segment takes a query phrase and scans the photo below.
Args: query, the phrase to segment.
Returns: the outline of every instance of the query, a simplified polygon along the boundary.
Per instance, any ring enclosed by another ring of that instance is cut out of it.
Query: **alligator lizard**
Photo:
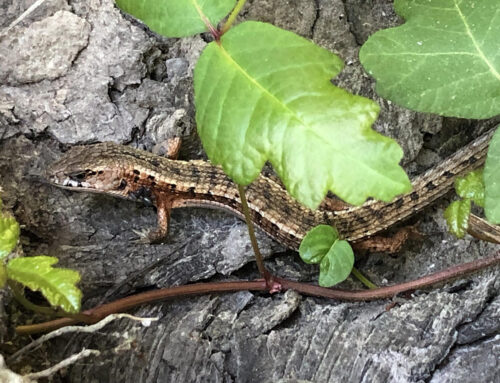
[[[223,172],[221,168],[204,161],[186,161],[172,160],[126,146],[108,142],[85,146],[74,146],[62,158],[51,165],[46,174],[49,181],[60,187],[75,190],[102,193],[133,200],[137,200],[156,205],[158,212],[158,228],[151,237],[153,241],[167,236],[170,209],[189,206],[209,207],[226,209],[242,217],[240,201],[238,191],[233,183]],[[384,230],[427,206],[448,191],[452,186],[455,178],[482,165],[485,159],[489,140],[494,133],[492,129],[461,149],[441,163],[414,179],[412,192],[396,197],[390,204],[371,200],[360,206],[333,211],[322,208],[314,211],[303,206],[289,196],[279,183],[262,175],[247,187],[247,198],[253,222],[277,241],[292,249],[298,249],[301,240],[308,231],[318,224],[333,224],[342,236],[349,241],[358,242]]]

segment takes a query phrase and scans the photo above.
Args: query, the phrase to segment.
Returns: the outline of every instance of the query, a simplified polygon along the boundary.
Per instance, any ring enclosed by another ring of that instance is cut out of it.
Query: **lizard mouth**
[[[64,180],[63,178],[61,185],[64,187],[72,187],[70,188],[76,187],[91,188],[91,184],[87,182],[83,181],[76,180],[71,178],[65,178]]]
[[[92,185],[89,183],[83,180],[78,179],[70,176],[64,175],[60,177],[56,175],[52,175],[48,177],[49,181],[53,184],[60,187],[70,189],[77,188],[92,189]]]

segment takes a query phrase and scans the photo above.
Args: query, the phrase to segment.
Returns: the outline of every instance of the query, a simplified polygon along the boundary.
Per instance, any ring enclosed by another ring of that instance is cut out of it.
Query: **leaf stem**
[[[369,289],[374,289],[378,288],[378,286],[374,284],[360,272],[360,271],[353,267],[351,271],[352,274],[362,283]]]
[[[266,270],[264,265],[263,258],[260,252],[255,234],[253,223],[250,216],[250,212],[246,198],[245,194],[245,190],[244,186],[238,184],[238,190],[241,202],[242,210],[244,214],[247,227],[252,246],[256,259],[257,266],[259,271],[262,276],[266,281],[270,281],[271,274]]]
[[[226,22],[223,26],[221,30],[220,35],[222,35],[229,30],[229,29],[232,25],[236,19],[237,16],[243,7],[247,0],[238,0],[238,2],[232,11]]]
[[[409,292],[419,289],[426,288],[439,283],[444,283],[467,274],[478,271],[487,267],[500,264],[500,250],[495,255],[481,259],[451,267],[415,280],[391,286],[382,287],[371,290],[345,290],[325,288],[319,286],[296,282],[281,278],[273,277],[275,283],[279,283],[283,290],[292,289],[305,295],[348,301],[367,301],[379,299],[390,298],[398,294]],[[202,283],[154,290],[126,297],[85,311],[81,313],[96,323],[108,315],[125,311],[146,303],[151,303],[178,297],[212,293],[233,292],[246,290],[251,291],[270,291],[267,282],[263,280],[241,281]],[[61,318],[56,320],[30,325],[16,327],[16,333],[23,335],[51,331],[64,326],[80,323],[77,318]]]
[[[14,297],[22,306],[31,311],[41,314],[54,317],[72,318],[76,320],[87,324],[94,323],[93,318],[81,313],[70,313],[62,311],[55,310],[51,307],[41,306],[33,303],[27,299],[24,295],[20,285],[12,280],[8,280],[7,283],[12,292]]]
[[[12,280],[8,280],[7,283],[12,292],[14,297],[17,301],[19,303],[24,307],[29,310],[38,313],[50,316],[57,316],[56,311],[49,307],[40,306],[33,303],[28,300],[24,295],[22,290],[18,284]]]
[[[195,8],[200,16],[200,17],[206,26],[207,28],[213,36],[216,41],[219,41],[220,37],[221,36],[219,31],[212,25],[210,21],[196,2],[192,2]]]

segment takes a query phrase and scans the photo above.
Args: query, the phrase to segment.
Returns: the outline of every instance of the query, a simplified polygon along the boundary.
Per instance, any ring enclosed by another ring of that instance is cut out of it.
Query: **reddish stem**
[[[246,290],[251,291],[266,291],[267,288],[265,280],[259,280],[255,281],[239,281],[206,283],[202,283],[159,289],[146,292],[119,299],[109,303],[103,304],[88,310],[83,311],[81,314],[87,315],[91,319],[88,324],[97,322],[110,314],[122,312],[146,303],[151,303],[172,298],[210,293],[231,292]],[[15,329],[17,333],[23,335],[51,331],[61,327],[80,323],[79,319],[67,317],[33,325],[19,326]]]
[[[296,282],[272,276],[272,285],[270,288],[265,280],[204,283],[160,289],[123,298],[85,311],[81,313],[88,316],[92,323],[97,322],[109,314],[122,312],[146,303],[150,303],[172,298],[210,293],[233,292],[245,290],[254,291],[278,291],[292,289],[306,295],[349,301],[364,301],[389,298],[399,294],[427,287],[439,283],[443,283],[453,279],[500,263],[500,250],[494,256],[458,265],[412,281],[403,283],[397,285],[368,290],[361,290],[357,291],[349,290],[331,289],[303,283]],[[17,327],[16,331],[20,334],[30,334],[51,331],[61,327],[79,323],[78,318],[62,318],[44,323]]]

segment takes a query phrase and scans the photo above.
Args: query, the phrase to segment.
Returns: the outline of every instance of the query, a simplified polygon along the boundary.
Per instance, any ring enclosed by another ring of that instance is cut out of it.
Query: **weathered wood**
[[[60,155],[60,145],[108,140],[133,143],[159,152],[165,140],[174,135],[184,136],[181,158],[199,158],[202,149],[195,135],[191,69],[205,43],[202,38],[164,39],[144,30],[140,24],[120,14],[110,0],[74,1],[64,7],[70,14],[58,14],[71,24],[67,28],[81,32],[62,35],[56,50],[43,52],[62,56],[79,44],[83,45],[69,67],[55,76],[41,71],[42,80],[33,83],[3,75],[10,69],[1,67],[0,102],[0,185],[5,189],[2,198],[23,226],[24,249],[28,256],[43,253],[59,257],[61,265],[78,269],[83,275],[81,286],[85,295],[85,307],[150,288],[232,277],[257,277],[244,224],[225,213],[195,209],[173,212],[171,224],[171,243],[152,246],[133,243],[134,230],[155,226],[153,209],[101,196],[69,193],[38,182],[47,164]],[[270,296],[245,292],[216,296],[206,296],[144,307],[133,314],[160,318],[148,328],[126,320],[110,324],[99,334],[66,336],[29,355],[13,368],[29,365],[36,371],[89,347],[103,351],[99,358],[88,358],[55,377],[55,381],[88,382],[259,382],[300,379],[317,382],[494,381],[499,380],[495,351],[499,346],[500,315],[498,269],[492,269],[444,288],[397,299],[394,308],[385,309],[392,302],[344,303],[302,297],[292,292]],[[294,31],[339,54],[349,64],[334,82],[357,94],[375,98],[383,106],[377,128],[402,143],[409,171],[416,172],[458,147],[464,134],[453,134],[469,123],[413,113],[375,97],[372,82],[363,72],[356,58],[359,45],[374,31],[400,22],[393,12],[391,1],[335,0],[280,2],[273,0],[249,0],[244,18],[263,20]],[[409,242],[397,257],[374,255],[359,260],[357,266],[377,284],[400,283],[452,265],[490,255],[498,247],[469,239],[459,241],[444,232],[441,204],[419,216],[424,239]],[[36,32],[58,30],[51,17],[65,1],[49,1],[34,14],[10,32],[9,44],[0,41],[0,55],[8,53],[24,74],[38,58],[15,62],[15,52],[27,48],[14,38],[30,27]],[[315,279],[316,268],[302,264],[295,253],[281,253],[267,261],[270,269],[280,275],[307,281]],[[5,298],[8,319],[0,312],[9,330],[31,318],[29,312],[17,317],[19,307]],[[10,0],[0,6],[0,23],[12,21],[23,8],[17,0]],[[0,327],[3,354],[13,352],[8,340],[18,346],[25,342]],[[261,246],[266,256],[284,250],[261,234]],[[421,151],[424,131],[433,135],[430,146]],[[346,281],[344,288],[360,287],[353,281]],[[182,244],[187,244],[179,252],[167,255]],[[444,141],[447,145],[447,153],[438,151]]]

